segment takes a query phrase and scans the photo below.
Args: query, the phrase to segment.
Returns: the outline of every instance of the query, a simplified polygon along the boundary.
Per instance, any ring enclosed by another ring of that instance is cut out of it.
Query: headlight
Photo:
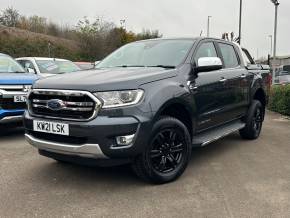
[[[143,90],[128,90],[124,91],[120,91],[102,92],[98,92],[94,93],[95,96],[99,98],[103,101],[103,108],[111,108],[127,106],[132,105],[139,103],[143,96],[144,92]]]

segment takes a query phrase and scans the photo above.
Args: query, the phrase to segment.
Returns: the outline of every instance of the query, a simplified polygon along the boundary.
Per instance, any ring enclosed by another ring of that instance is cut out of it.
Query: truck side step
[[[193,137],[193,141],[192,143],[193,147],[198,147],[205,146],[215,141],[228,135],[241,129],[245,127],[246,124],[239,120],[238,121],[234,121],[229,123],[222,126],[217,127],[211,130],[206,131],[194,136]]]

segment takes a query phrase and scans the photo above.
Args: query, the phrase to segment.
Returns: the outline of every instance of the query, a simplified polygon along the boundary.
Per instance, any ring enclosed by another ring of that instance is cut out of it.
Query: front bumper
[[[6,110],[0,109],[0,124],[15,122],[19,122],[22,121],[23,117],[24,110]]]
[[[52,152],[66,155],[70,155],[84,157],[89,158],[104,159],[108,158],[104,154],[100,148],[101,147],[97,144],[84,144],[77,146],[68,144],[52,142],[44,140],[38,139],[29,134],[25,134],[25,137],[28,142],[35,147],[40,150],[44,150]]]
[[[146,113],[141,116],[122,116],[124,117],[99,116],[92,120],[87,122],[65,121],[33,117],[27,111],[24,115],[24,124],[26,131],[26,140],[32,145],[40,150],[71,156],[76,156],[97,159],[118,159],[131,158],[143,152],[144,148],[148,143],[149,134],[151,131],[151,113],[146,114]],[[70,136],[62,136],[51,134],[35,132],[33,129],[33,120],[39,120],[55,122],[61,122],[69,124],[69,128]],[[133,141],[129,146],[119,146],[116,141],[116,136],[122,136],[131,135],[135,134]],[[147,117],[143,115],[149,115]]]

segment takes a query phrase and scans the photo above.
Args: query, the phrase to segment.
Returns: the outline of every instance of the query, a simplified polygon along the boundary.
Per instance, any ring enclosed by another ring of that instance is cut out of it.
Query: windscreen
[[[25,73],[25,71],[21,65],[13,59],[7,56],[0,56],[0,73]]]
[[[50,60],[37,60],[36,62],[39,68],[41,73],[57,74],[68,73],[73,72],[81,70],[80,69],[77,65],[70,61],[66,61]]]
[[[186,57],[189,51],[192,47],[194,42],[193,40],[150,40],[148,41],[142,41],[129,44],[122,47],[114,52],[98,64],[97,68],[127,67],[145,67],[164,66],[175,67],[182,63]]]

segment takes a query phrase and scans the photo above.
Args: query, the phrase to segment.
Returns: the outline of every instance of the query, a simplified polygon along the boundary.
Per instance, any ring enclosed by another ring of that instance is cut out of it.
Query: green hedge
[[[15,58],[18,57],[32,56],[47,57],[48,55],[48,41],[40,39],[33,40],[29,40],[26,38],[12,38],[0,37],[0,53],[3,53],[8,54]],[[72,50],[64,46],[57,44],[52,44],[51,47],[51,54],[53,57],[69,59],[73,61],[83,60],[82,59],[82,55],[80,51]]]
[[[270,96],[269,109],[276,112],[280,113],[284,115],[290,116],[290,84],[288,85],[276,85],[272,87]]]

